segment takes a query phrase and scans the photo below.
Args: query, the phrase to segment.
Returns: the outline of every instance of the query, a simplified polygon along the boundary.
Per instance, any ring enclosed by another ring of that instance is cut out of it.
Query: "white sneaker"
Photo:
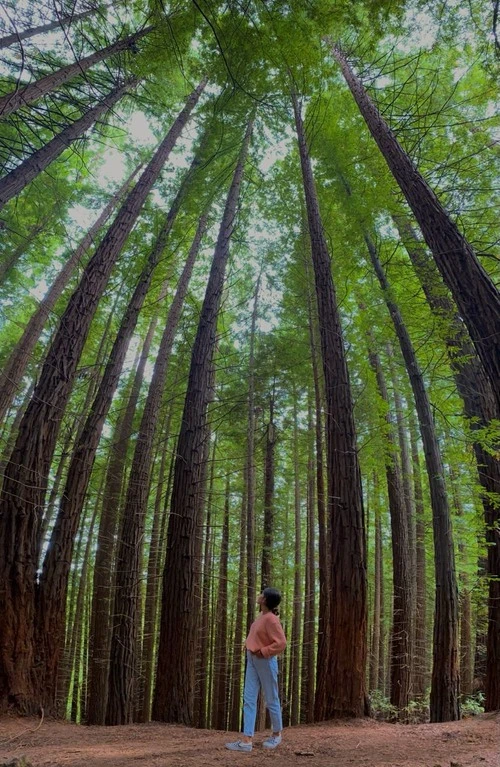
[[[280,735],[271,735],[270,737],[265,740],[264,740],[263,744],[262,744],[264,748],[271,749],[275,749],[282,741],[282,736]]]
[[[252,751],[252,743],[247,743],[240,740],[238,741],[224,744],[226,748],[233,751],[248,752]]]

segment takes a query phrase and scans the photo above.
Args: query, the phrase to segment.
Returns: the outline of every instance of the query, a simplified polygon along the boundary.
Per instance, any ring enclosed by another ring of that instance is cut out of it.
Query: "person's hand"
[[[264,657],[261,651],[262,650],[258,650],[253,653],[256,657],[262,658]]]

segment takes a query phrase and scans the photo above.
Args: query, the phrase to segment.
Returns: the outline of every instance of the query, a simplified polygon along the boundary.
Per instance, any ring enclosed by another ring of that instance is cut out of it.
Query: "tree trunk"
[[[0,421],[3,419],[20,385],[37,342],[54,307],[76,270],[82,263],[87,252],[92,246],[97,235],[111,215],[131,184],[133,179],[142,166],[138,166],[127,180],[111,199],[83,239],[68,259],[44,297],[40,302],[37,309],[28,322],[20,339],[9,356],[0,374]]]
[[[234,645],[231,688],[231,707],[229,725],[229,731],[239,731],[242,717],[241,685],[242,681],[243,655],[244,605],[245,593],[246,551],[246,517],[247,505],[244,491],[243,495],[240,514],[240,529],[239,552],[237,597],[234,638]]]
[[[365,671],[367,648],[367,614],[366,551],[362,494],[351,393],[341,326],[327,245],[322,226],[321,218],[298,100],[294,94],[293,99],[301,162],[317,297],[326,404],[327,478],[328,495],[327,512],[331,525],[331,549],[330,610],[327,630],[331,636],[327,664],[318,676],[315,705],[315,719],[320,720],[336,717],[362,716],[366,710]]]
[[[432,676],[430,714],[432,723],[460,719],[459,696],[458,639],[458,591],[456,579],[451,517],[444,478],[444,471],[430,403],[412,343],[398,308],[390,296],[390,287],[380,262],[375,246],[366,234],[365,239],[372,263],[383,292],[385,301],[394,324],[413,391],[425,455],[433,518],[436,585]]]
[[[43,685],[45,709],[49,711],[54,703],[60,642],[64,627],[67,584],[72,557],[74,538],[77,530],[102,432],[120,377],[127,350],[141,310],[150,286],[153,273],[163,252],[163,247],[157,243],[151,252],[124,315],[98,390],[82,431],[75,447],[69,468],[57,518],[43,565],[39,585],[36,617],[38,636],[37,643],[42,660],[45,664]]]
[[[420,463],[417,428],[412,411],[410,409],[410,435],[413,471],[416,524],[416,603],[415,626],[413,696],[415,700],[421,700],[425,697],[428,685],[428,667],[426,605],[426,578],[425,515],[422,484],[420,470]]]
[[[445,339],[457,389],[464,403],[464,414],[469,421],[472,432],[488,428],[492,421],[500,419],[500,411],[489,380],[469,338],[461,318],[457,312],[454,303],[443,290],[434,264],[426,253],[423,243],[419,241],[409,221],[405,217],[397,216],[395,222],[433,313],[437,316],[446,329]],[[486,537],[488,545],[489,611],[487,650],[487,678],[485,707],[487,711],[500,709],[500,684],[496,681],[498,677],[497,669],[500,662],[500,535],[499,531],[500,517],[500,508],[497,500],[500,496],[500,461],[498,457],[498,440],[493,439],[491,447],[485,446],[483,439],[474,440],[474,449],[480,482],[484,490],[482,499],[486,526]]]
[[[370,692],[380,689],[379,684],[380,648],[381,641],[382,587],[383,574],[382,571],[382,536],[378,477],[374,474],[374,489],[375,521],[374,519],[375,529],[374,586],[374,597],[373,614],[372,635],[370,659],[369,688]]]
[[[309,450],[307,469],[307,521],[305,585],[302,670],[301,677],[301,722],[312,723],[314,719],[314,686],[315,650],[315,547],[315,479],[314,436],[313,411],[312,404],[309,397],[308,414]]]
[[[204,469],[203,462],[204,443],[207,438],[207,411],[213,383],[213,356],[216,344],[216,327],[229,251],[246,156],[254,120],[250,119],[226,203],[192,352],[190,369],[175,462],[171,507],[176,512],[169,517],[167,552],[163,581],[163,593],[156,690],[153,705],[153,719],[191,725],[193,719],[194,668],[195,642],[199,608],[196,600],[197,572],[195,532],[199,529],[200,495]]]
[[[28,105],[54,90],[64,83],[85,72],[93,65],[116,53],[129,49],[133,49],[138,40],[147,35],[154,28],[150,26],[114,43],[84,58],[65,66],[33,83],[6,94],[0,98],[0,117],[4,118],[22,107]]]
[[[211,597],[213,577],[213,549],[214,527],[212,523],[212,515],[214,491],[216,452],[217,445],[214,439],[211,461],[209,485],[206,509],[205,532],[202,583],[201,623],[198,637],[197,660],[196,668],[197,674],[195,682],[196,686],[195,701],[196,716],[195,720],[198,727],[203,729],[208,727],[207,705],[210,674],[211,622]]]
[[[214,670],[211,721],[213,729],[227,730],[227,704],[228,654],[227,640],[228,596],[228,557],[229,535],[230,486],[228,472],[226,479],[226,484],[223,525],[219,565],[219,575],[218,579],[219,585],[216,608],[214,613],[215,621],[215,636],[213,666]]]
[[[120,505],[129,440],[132,433],[133,422],[139,396],[143,381],[145,368],[158,321],[158,314],[152,319],[147,333],[137,371],[124,417],[116,429],[116,437],[113,441],[98,538],[98,544],[94,572],[93,605],[90,650],[88,724],[105,725],[108,691],[111,635],[108,629],[111,603],[112,570],[115,553],[115,535],[118,522],[118,509]],[[201,152],[198,152],[181,184],[167,215],[161,235],[165,245],[179,211],[188,184],[195,170],[201,162]],[[167,288],[167,281],[165,281],[158,299],[159,306],[165,300]]]
[[[10,702],[20,711],[36,711],[43,695],[34,673],[34,603],[37,561],[37,528],[40,523],[49,473],[58,432],[93,316],[119,253],[145,201],[204,86],[204,81],[194,92],[132,191],[128,195],[118,214],[85,270],[79,285],[69,302],[46,358],[39,380],[20,426],[17,442],[6,469],[0,505],[0,612],[4,617],[4,642],[0,652],[0,711]]]
[[[135,87],[137,80],[129,80],[111,91],[103,100],[65,128],[52,139],[32,154],[18,166],[0,180],[0,211],[9,200],[17,195],[69,147],[71,143],[82,136],[87,130],[119,101],[123,95]]]
[[[201,216],[170,310],[158,352],[139,430],[131,468],[123,515],[123,525],[118,543],[114,611],[115,618],[111,643],[111,656],[115,661],[110,668],[110,672],[107,723],[113,725],[130,723],[133,719],[133,670],[135,666],[135,656],[139,615],[138,606],[141,575],[141,542],[143,537],[151,475],[153,446],[156,433],[157,417],[165,384],[172,347],[194,265],[207,224],[207,213]]]
[[[301,631],[303,600],[302,577],[301,516],[300,474],[298,434],[297,392],[294,388],[293,454],[294,488],[294,576],[293,599],[292,628],[291,636],[290,649],[289,692],[288,696],[290,703],[290,725],[299,724],[300,702],[299,698],[300,692],[299,682],[300,678],[301,645]]]
[[[258,299],[260,284],[260,274],[255,289],[250,331],[249,348],[248,379],[248,412],[245,477],[246,483],[247,515],[246,541],[247,545],[246,557],[247,571],[247,595],[246,626],[247,632],[255,617],[257,575],[256,570],[255,533],[255,408],[254,402],[255,394],[255,333],[258,314]]]
[[[382,117],[359,79],[354,73],[342,51],[333,45],[332,53],[340,65],[344,76],[363,117],[387,164],[412,210],[444,280],[451,292],[489,378],[498,403],[500,404],[500,296],[492,281],[478,260],[470,244],[461,233],[428,184],[398,142],[394,134]]]
[[[397,708],[400,718],[405,721],[408,715],[408,705],[410,701],[412,613],[413,602],[412,598],[411,561],[407,513],[393,421],[389,410],[390,406],[385,379],[378,355],[372,350],[369,355],[370,364],[376,376],[379,393],[387,408],[385,417],[386,425],[385,433],[386,447],[386,472],[387,490],[391,520],[391,535],[393,559],[393,616],[390,663],[391,670],[390,703]],[[369,343],[373,347],[373,338]]]
[[[60,17],[53,21],[30,28],[23,31],[18,31],[0,38],[0,49],[7,47],[17,42],[21,43],[22,41],[31,37],[65,27],[70,25],[77,21],[88,17],[95,13],[96,8],[92,8],[83,12],[75,14],[70,14]]]
[[[148,560],[147,579],[144,616],[144,626],[142,656],[142,677],[144,681],[144,688],[138,720],[142,722],[149,722],[151,717],[151,708],[154,674],[154,653],[159,602],[158,597],[161,573],[160,566],[160,542],[162,519],[164,510],[162,500],[166,477],[167,457],[167,447],[173,408],[171,404],[167,417],[166,423],[162,429],[162,447],[161,459],[155,498],[153,521]]]
[[[272,557],[274,533],[274,498],[275,476],[275,458],[276,430],[274,422],[274,391],[270,400],[270,407],[269,422],[266,429],[265,463],[264,478],[264,508],[261,582],[262,590],[272,585]]]

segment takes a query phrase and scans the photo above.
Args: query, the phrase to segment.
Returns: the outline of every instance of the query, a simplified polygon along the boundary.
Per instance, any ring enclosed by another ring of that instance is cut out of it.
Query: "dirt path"
[[[239,767],[247,763],[253,767],[294,767],[301,764],[310,767],[438,767],[500,767],[500,714],[489,714],[454,723],[401,726],[367,720],[296,727],[286,730],[283,744],[273,753],[264,752],[259,744],[265,736],[258,734],[252,754],[231,753],[224,748],[224,743],[234,737],[225,733],[190,729],[178,726],[153,724],[111,728],[88,727],[59,722],[45,721],[37,732],[26,732],[38,726],[35,720],[3,718],[0,722],[0,764],[15,757],[26,756],[34,767],[128,767],[140,765],[147,767]]]

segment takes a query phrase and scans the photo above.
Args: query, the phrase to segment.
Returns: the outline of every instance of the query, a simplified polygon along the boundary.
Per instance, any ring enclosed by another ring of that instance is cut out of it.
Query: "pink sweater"
[[[287,642],[279,618],[271,612],[260,614],[251,626],[248,636],[245,643],[246,648],[253,653],[260,650],[263,657],[268,658],[279,654],[285,649]]]

